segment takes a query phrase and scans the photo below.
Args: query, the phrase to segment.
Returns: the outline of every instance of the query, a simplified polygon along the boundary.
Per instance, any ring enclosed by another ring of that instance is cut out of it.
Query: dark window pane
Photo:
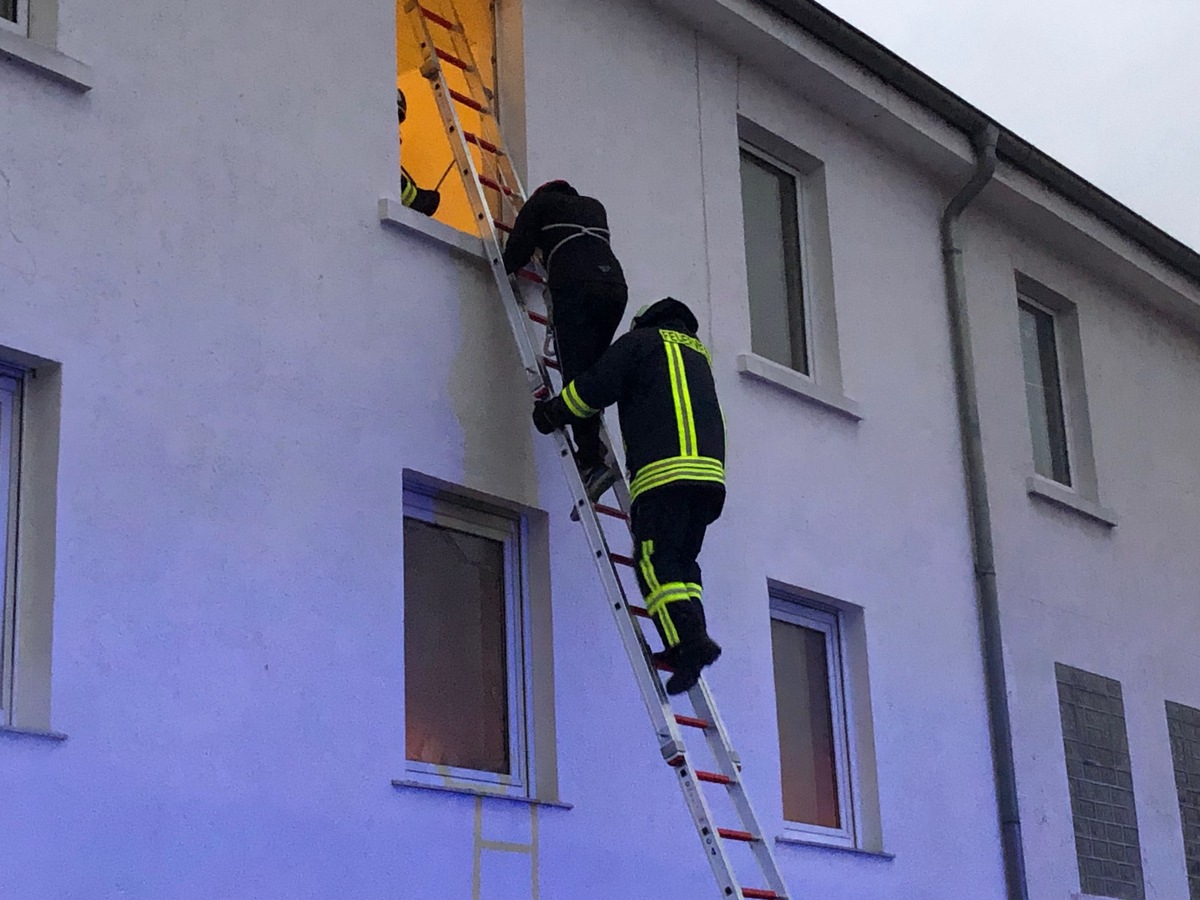
[[[1070,471],[1054,321],[1052,314],[1025,303],[1019,303],[1020,331],[1027,404],[1031,430],[1035,468],[1038,473],[1066,485],[1070,485]]]
[[[753,351],[759,355],[807,374],[808,365],[801,276],[796,184],[793,176],[744,151],[741,155],[741,181]]]
[[[17,0],[0,0],[0,18],[13,22],[17,22],[16,13],[16,4]]]
[[[834,733],[825,635],[820,631],[772,619],[772,638],[780,747],[784,816],[787,821],[837,828],[841,827]]]
[[[407,518],[404,522],[405,617],[404,622],[407,759],[497,773],[510,773],[505,568],[503,543]]]

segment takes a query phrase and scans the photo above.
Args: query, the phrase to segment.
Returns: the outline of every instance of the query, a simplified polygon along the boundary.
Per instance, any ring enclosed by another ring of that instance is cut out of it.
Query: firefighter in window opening
[[[617,340],[591,368],[566,384],[560,395],[535,403],[533,419],[536,429],[545,435],[564,425],[586,419],[616,402],[627,456],[636,575],[648,609],[666,649],[654,657],[675,670],[666,684],[669,695],[681,693],[695,685],[703,668],[717,660],[722,648],[708,636],[702,604],[701,569],[697,562],[707,526],[717,519],[724,505],[725,430],[723,416],[716,393],[709,350],[696,338],[698,322],[689,307],[669,297],[637,312],[629,332]]]
[[[589,369],[608,348],[624,314],[628,294],[622,268],[611,247],[606,209],[597,199],[582,195],[566,181],[555,180],[542,185],[529,197],[516,218],[502,255],[507,273],[512,274],[528,263],[537,250],[548,274],[555,342],[565,384]],[[576,460],[590,498],[595,501],[617,480],[619,474],[606,463],[607,450],[600,437],[599,417],[575,420],[572,429],[577,448]]]
[[[428,216],[433,216],[440,203],[440,193],[436,190],[428,190],[420,188],[416,185],[409,173],[401,165],[401,200],[402,204]],[[398,122],[402,126],[406,118],[406,99],[403,91],[397,88],[397,100]]]

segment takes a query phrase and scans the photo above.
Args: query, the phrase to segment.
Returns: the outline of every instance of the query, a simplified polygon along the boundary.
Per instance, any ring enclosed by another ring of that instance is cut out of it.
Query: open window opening
[[[498,31],[496,5],[488,0],[421,0],[419,8],[407,0],[397,0],[397,74],[398,104],[403,96],[403,120],[399,125],[401,172],[419,192],[401,187],[403,203],[463,232],[478,235],[480,230],[440,112],[430,80],[422,72],[426,53],[422,46],[428,33],[434,48],[443,52],[442,70],[450,89],[496,110],[493,118],[460,103],[453,104],[463,131],[494,141],[501,123],[498,53]],[[473,145],[469,148],[478,173],[495,180],[496,167],[493,155]],[[455,45],[449,32],[439,21],[461,22],[470,56],[453,53]],[[479,98],[463,70],[448,57],[477,68],[485,96]],[[486,192],[494,214],[498,211],[498,198]],[[423,29],[420,20],[422,7],[429,12]]]

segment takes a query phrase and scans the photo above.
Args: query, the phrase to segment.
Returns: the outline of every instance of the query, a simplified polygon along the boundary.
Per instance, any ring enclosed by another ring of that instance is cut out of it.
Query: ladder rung
[[[632,615],[644,618],[650,618],[649,612],[643,607],[631,605],[630,604],[629,609]]]
[[[674,718],[678,724],[688,727],[703,729],[707,729],[710,725],[708,720],[701,718],[679,714],[675,714]]]
[[[470,65],[458,57],[448,52],[435,47],[435,54],[442,60],[464,71],[470,71]]]
[[[544,326],[549,324],[549,320],[546,316],[534,311],[527,311],[528,317],[533,321]]]
[[[632,557],[621,554],[609,552],[609,557],[613,562],[631,567],[635,566],[635,561]]]
[[[781,895],[772,890],[749,888],[742,888],[743,897],[749,900],[780,900]]]
[[[561,371],[561,364],[556,360],[543,356],[542,359],[543,363],[548,367]]]
[[[725,839],[745,842],[749,843],[758,840],[752,833],[745,831],[731,829],[717,828],[718,834]]]
[[[728,785],[733,783],[733,779],[728,776],[718,773],[697,770],[696,769],[694,773],[699,780],[710,783]]]
[[[510,197],[514,197],[518,196],[515,192],[486,176],[481,175],[478,179],[484,186],[496,191],[501,192]]]
[[[490,110],[482,104],[472,98],[453,89],[448,89],[448,92],[452,98],[461,104],[483,114],[490,114]]]
[[[674,666],[664,662],[658,661],[653,662],[653,666],[656,670],[669,673],[673,673],[676,671]]]
[[[594,508],[597,513],[628,521],[629,517],[623,511],[618,508],[609,506],[602,504],[595,504]]]
[[[517,276],[539,284],[544,284],[545,280],[538,274],[532,270],[523,268],[517,271]]]
[[[498,155],[504,155],[502,150],[494,144],[486,140],[479,137],[473,133],[463,130],[463,136],[468,142],[472,143],[486,151]]]
[[[457,30],[454,23],[429,9],[418,4],[418,8],[424,17],[433,22],[448,30],[453,31]]]
[[[496,228],[506,233],[507,234],[512,232],[513,228],[510,226],[498,220],[493,219],[493,223]]]

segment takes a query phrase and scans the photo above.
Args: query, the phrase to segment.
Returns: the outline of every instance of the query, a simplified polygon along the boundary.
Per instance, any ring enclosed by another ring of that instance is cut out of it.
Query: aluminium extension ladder
[[[793,900],[782,879],[769,840],[764,835],[741,780],[741,766],[703,677],[688,693],[695,715],[676,714],[655,668],[671,671],[651,661],[649,645],[637,620],[650,618],[645,609],[629,602],[617,567],[633,568],[633,557],[612,551],[599,517],[603,515],[623,524],[621,530],[628,538],[630,500],[624,477],[615,484],[618,506],[589,503],[564,430],[553,435],[573,499],[572,518],[582,523],[626,651],[655,730],[663,758],[675,773],[723,898]],[[524,367],[527,385],[534,398],[547,398],[553,389],[548,370],[560,368],[551,353],[550,318],[528,308],[514,279],[505,274],[500,236],[512,229],[503,219],[516,213],[526,197],[500,133],[494,107],[494,94],[484,83],[453,0],[444,0],[445,16],[414,0],[406,0],[404,8],[416,34],[423,58],[422,74],[430,81],[457,166],[462,177]],[[735,873],[727,842],[743,842],[749,846],[767,887],[742,887]],[[723,786],[742,827],[735,829],[716,827],[701,782]],[[684,728],[698,730],[707,743],[717,771],[697,770],[683,738]],[[479,133],[463,129],[457,107],[463,106],[479,116]],[[460,72],[470,93],[455,90],[447,83],[445,65]],[[525,269],[518,277],[544,286],[544,277],[538,270]],[[477,147],[484,165],[478,168],[469,145]],[[539,352],[537,328],[547,329]],[[434,41],[435,28],[442,41]],[[607,446],[614,446],[605,432]]]

